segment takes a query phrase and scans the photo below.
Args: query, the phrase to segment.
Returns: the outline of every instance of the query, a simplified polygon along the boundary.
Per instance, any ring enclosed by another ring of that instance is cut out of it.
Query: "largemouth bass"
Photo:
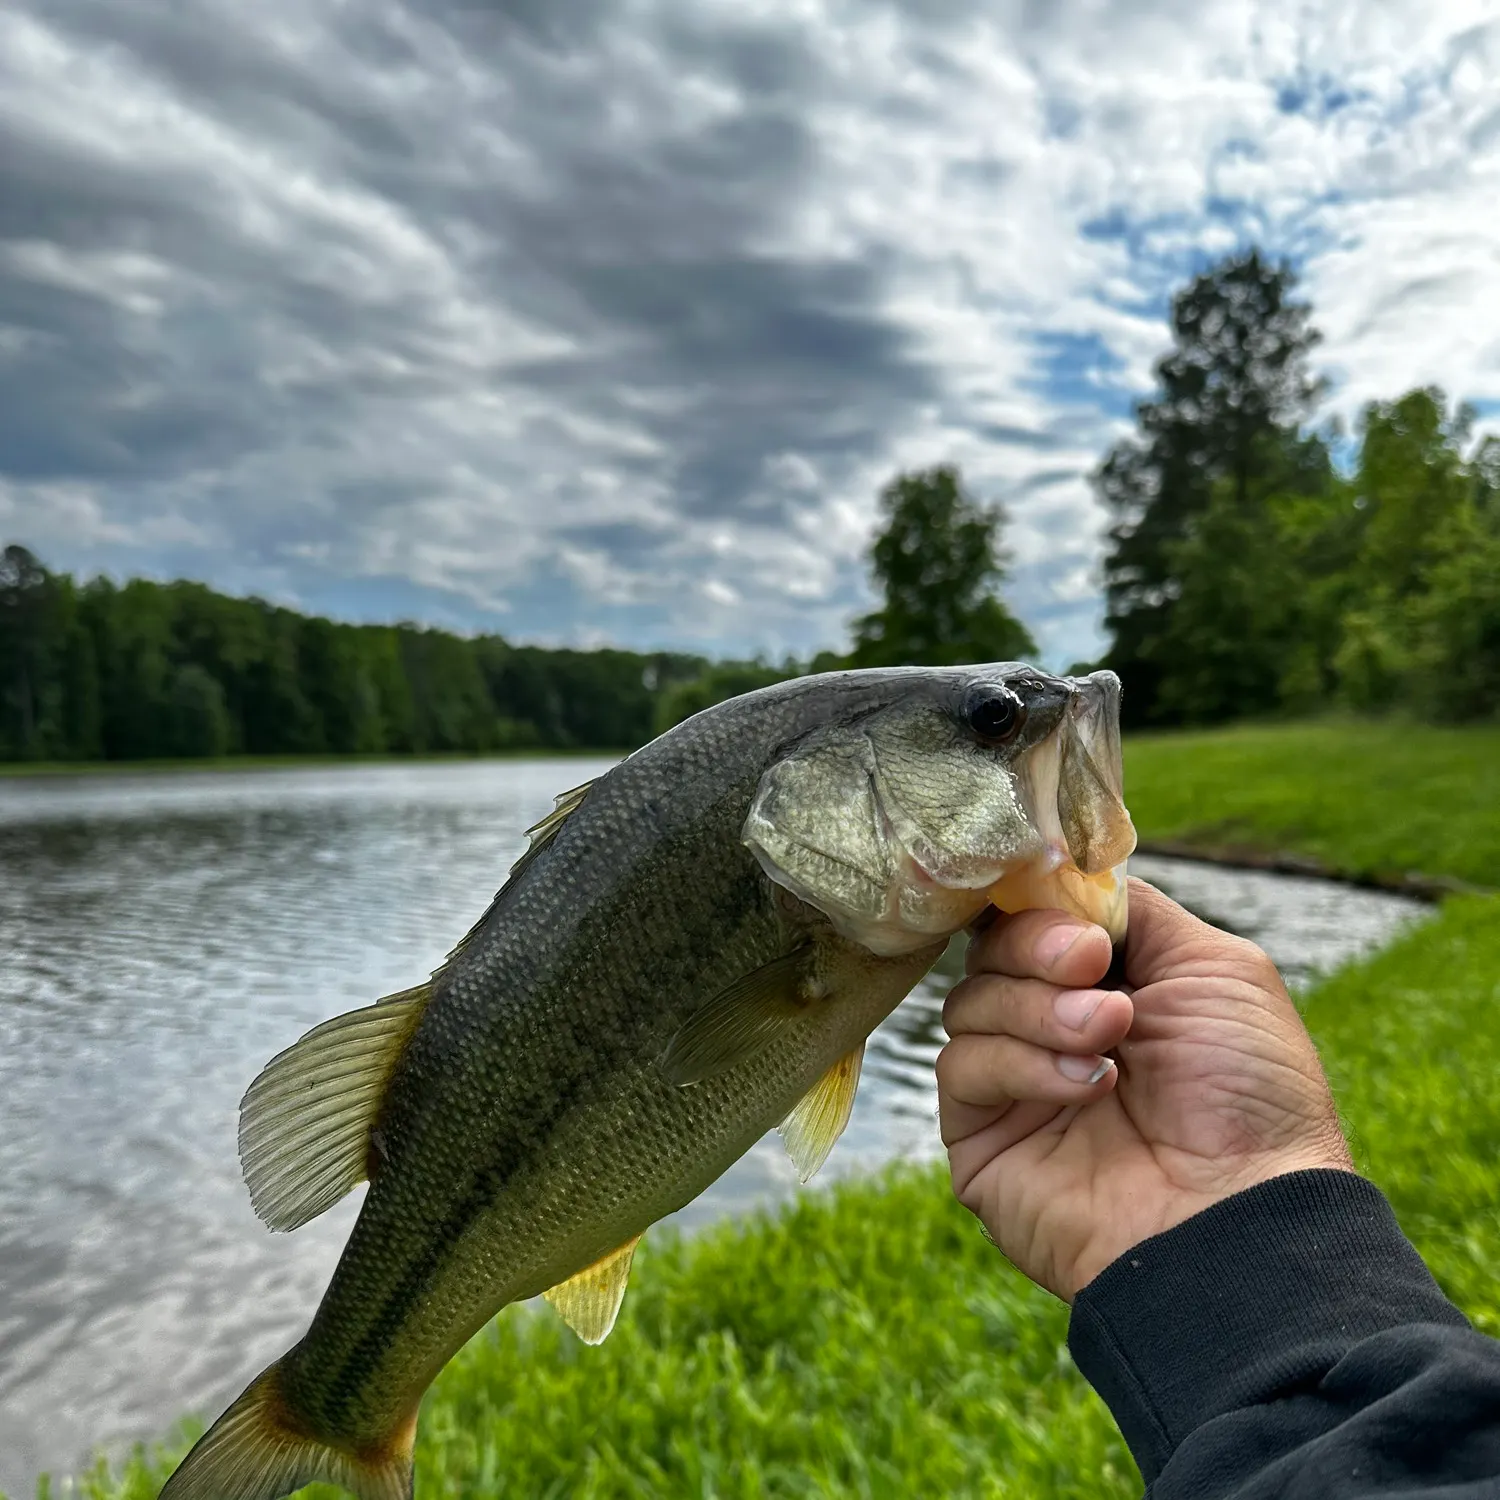
[[[819,1168],[849,1118],[866,1037],[984,907],[1063,906],[1124,935],[1124,861],[1135,839],[1121,796],[1117,679],[1107,672],[1072,680],[1013,664],[832,673],[783,683],[703,711],[557,802],[485,914],[428,983],[320,1025],[268,1065],[243,1099],[239,1146],[253,1205],[272,1229],[296,1229],[367,1178],[369,1192],[308,1334],[255,1381],[195,1446],[162,1491],[163,1500],[272,1500],[316,1479],[340,1484],[365,1500],[406,1500],[420,1397],[450,1357],[504,1305],[543,1293],[584,1340],[602,1341],[617,1316],[636,1243],[651,1224],[688,1203],[778,1123],[804,1181]]]

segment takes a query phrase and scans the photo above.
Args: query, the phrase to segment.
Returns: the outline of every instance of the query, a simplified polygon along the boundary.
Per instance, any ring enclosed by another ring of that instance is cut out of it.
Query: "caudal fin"
[[[299,1431],[281,1397],[279,1363],[259,1376],[194,1446],[160,1491],[160,1500],[276,1500],[308,1484],[323,1481],[344,1487],[362,1500],[411,1500],[414,1420],[386,1446],[356,1455],[341,1451]]]

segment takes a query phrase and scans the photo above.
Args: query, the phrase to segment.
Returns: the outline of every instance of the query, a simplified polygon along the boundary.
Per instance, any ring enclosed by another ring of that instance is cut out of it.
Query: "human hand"
[[[1292,1170],[1353,1167],[1317,1053],[1273,964],[1255,945],[1202,923],[1151,885],[1131,879],[1125,991],[1098,989],[1112,958],[1108,934],[1057,911],[1029,911],[999,919],[970,943],[966,978],[950,993],[943,1010],[950,1041],[937,1060],[941,1123],[955,1194],[981,1220],[1006,1256],[1034,1280],[1068,1301],[1124,1251],[1240,1190]]]

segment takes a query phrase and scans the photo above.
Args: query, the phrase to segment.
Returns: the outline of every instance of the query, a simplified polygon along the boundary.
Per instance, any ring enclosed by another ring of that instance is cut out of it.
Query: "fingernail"
[[[1072,923],[1060,923],[1049,928],[1038,941],[1036,949],[1037,960],[1044,968],[1050,968],[1064,955],[1083,934],[1086,929],[1080,925]]]
[[[1091,1018],[1104,998],[1103,992],[1098,990],[1064,990],[1057,995],[1054,1002],[1054,1014],[1062,1025],[1073,1030],[1082,1030]]]
[[[1112,1060],[1102,1057],[1093,1058],[1070,1055],[1062,1055],[1057,1058],[1057,1069],[1065,1078],[1078,1083],[1094,1084],[1101,1080],[1115,1065]]]

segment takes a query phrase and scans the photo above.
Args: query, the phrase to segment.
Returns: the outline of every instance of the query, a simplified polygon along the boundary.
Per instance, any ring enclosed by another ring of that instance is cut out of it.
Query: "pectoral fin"
[[[849,1121],[860,1076],[865,1045],[862,1040],[855,1049],[838,1060],[797,1104],[778,1128],[790,1157],[798,1169],[800,1181],[806,1184],[822,1166]]]
[[[805,1010],[812,997],[805,992],[810,949],[799,947],[735,981],[701,1007],[674,1036],[660,1062],[664,1077],[678,1086],[687,1086],[726,1071],[761,1049]]]
[[[622,1246],[543,1294],[578,1337],[590,1345],[601,1344],[614,1326],[626,1289],[634,1253],[641,1237],[637,1236]]]

